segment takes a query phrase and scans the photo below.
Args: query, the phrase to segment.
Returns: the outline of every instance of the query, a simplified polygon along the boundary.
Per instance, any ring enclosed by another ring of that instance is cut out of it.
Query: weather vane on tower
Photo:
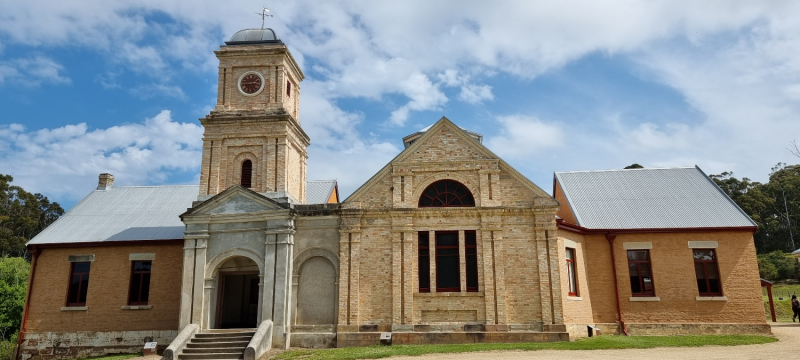
[[[269,10],[267,7],[262,7],[262,11],[260,12],[255,12],[256,15],[260,15],[262,18],[262,24],[261,29],[264,29],[264,24],[266,16],[267,17],[273,17],[273,15],[266,14],[270,11]]]

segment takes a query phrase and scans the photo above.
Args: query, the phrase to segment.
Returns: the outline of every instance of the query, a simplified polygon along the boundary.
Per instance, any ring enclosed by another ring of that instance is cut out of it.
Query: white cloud
[[[143,84],[129,90],[130,93],[135,96],[140,98],[145,99],[160,95],[167,96],[181,100],[185,100],[187,97],[183,90],[179,86],[154,83],[152,84]]]
[[[469,84],[461,87],[461,91],[459,95],[459,99],[465,102],[472,104],[478,104],[486,100],[493,100],[492,87],[488,85],[481,85]]]
[[[37,87],[44,83],[63,84],[67,84],[71,83],[71,79],[62,75],[64,67],[52,59],[45,56],[37,55],[30,58],[20,58],[4,61],[0,60],[0,84],[6,81],[12,81],[26,87]]]
[[[119,125],[104,129],[89,129],[85,123],[64,126],[58,128],[27,131],[19,123],[0,127],[0,163],[4,164],[3,173],[14,174],[15,182],[29,191],[46,193],[49,197],[76,200],[95,187],[98,174],[105,172],[114,173],[117,184],[126,185],[157,184],[168,180],[170,172],[181,171],[198,172],[202,149],[202,126],[172,121],[169,111],[163,111],[153,117],[145,119],[142,123]]]
[[[546,122],[534,116],[520,115],[501,116],[496,119],[500,126],[498,134],[487,139],[486,146],[502,157],[517,159],[529,159],[539,154],[542,150],[561,146],[564,140],[563,131],[559,125],[551,122]]]

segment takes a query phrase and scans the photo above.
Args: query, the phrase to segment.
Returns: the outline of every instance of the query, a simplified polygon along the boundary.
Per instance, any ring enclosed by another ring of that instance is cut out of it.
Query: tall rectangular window
[[[418,265],[419,287],[419,293],[430,293],[430,264],[429,241],[429,232],[426,231],[418,232]]]
[[[693,253],[696,276],[699,294],[701,296],[721,296],[722,292],[715,251],[714,249],[694,249]]]
[[[71,265],[70,276],[70,280],[66,305],[69,306],[85,306],[86,302],[89,279],[90,268],[91,262],[72,262]]]
[[[479,292],[478,279],[478,268],[476,236],[476,230],[464,230],[465,238],[466,276],[467,292]]]
[[[286,92],[287,97],[291,97],[291,89],[292,85],[290,81],[287,81]]]
[[[575,249],[571,248],[566,248],[565,254],[566,260],[568,283],[568,296],[578,296],[578,290],[576,274],[575,258]]]
[[[649,254],[649,250],[628,250],[627,253],[630,280],[631,292],[632,296],[654,296],[654,287]]]
[[[132,264],[128,304],[131,305],[148,305],[152,262],[150,261],[133,261]]]
[[[436,242],[435,246],[436,258],[436,292],[460,292],[460,261],[459,256],[458,231],[435,231]]]

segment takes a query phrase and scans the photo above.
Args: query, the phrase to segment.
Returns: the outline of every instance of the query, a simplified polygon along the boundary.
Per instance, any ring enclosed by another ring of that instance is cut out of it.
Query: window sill
[[[695,301],[728,301],[728,298],[725,296],[697,296]]]
[[[483,297],[485,292],[432,292],[430,293],[414,293],[414,296],[423,297]]]
[[[130,305],[128,306],[122,306],[121,309],[124,310],[147,310],[152,309],[152,305]]]
[[[66,307],[61,307],[61,311],[88,311],[88,307],[84,306],[80,307],[81,306],[70,306]]]
[[[582,301],[582,297],[576,296],[568,296],[567,299],[569,301]]]
[[[660,297],[650,296],[639,296],[637,297],[631,297],[630,296],[629,301],[634,302],[645,302],[660,301]]]

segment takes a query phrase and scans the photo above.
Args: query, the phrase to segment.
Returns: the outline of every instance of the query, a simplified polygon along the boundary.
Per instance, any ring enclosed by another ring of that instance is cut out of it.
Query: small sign
[[[143,353],[144,356],[155,355],[157,355],[157,349],[156,351],[157,343],[158,342],[146,342],[144,346]]]
[[[380,340],[391,340],[392,336],[392,333],[390,332],[382,332],[380,336]]]

